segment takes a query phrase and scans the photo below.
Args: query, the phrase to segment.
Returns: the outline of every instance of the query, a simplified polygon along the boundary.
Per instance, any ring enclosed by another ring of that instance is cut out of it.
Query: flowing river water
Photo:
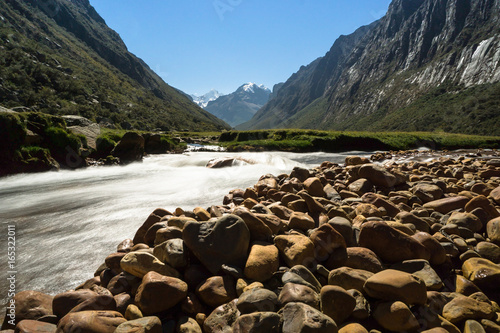
[[[65,171],[18,175],[0,178],[0,213],[2,245],[0,263],[2,275],[0,285],[0,301],[5,304],[9,289],[7,247],[8,226],[15,226],[16,248],[15,272],[17,292],[24,290],[36,290],[51,294],[55,294],[74,288],[91,277],[107,255],[116,251],[116,247],[122,240],[133,237],[135,232],[154,209],[160,207],[173,210],[177,207],[192,209],[197,206],[206,207],[222,203],[223,198],[230,190],[254,185],[263,174],[290,173],[294,166],[313,167],[326,160],[343,164],[346,156],[355,154],[368,156],[367,153],[351,152],[341,154],[321,153],[302,154],[277,152],[244,153],[192,152],[178,155],[158,155],[146,157],[142,163],[135,163],[125,166],[93,167],[75,171]],[[255,164],[240,163],[227,168],[211,169],[204,167],[210,159],[229,156],[242,158]]]

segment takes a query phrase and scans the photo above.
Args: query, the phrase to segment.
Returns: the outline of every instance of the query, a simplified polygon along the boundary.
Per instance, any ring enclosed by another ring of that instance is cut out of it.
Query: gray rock
[[[233,215],[227,215],[215,221],[199,222],[189,222],[184,226],[183,233],[183,240],[188,247],[194,254],[212,274],[217,274],[221,269],[222,265],[235,266],[240,268],[244,268],[247,257],[247,253],[250,241],[250,233],[248,228],[243,220],[237,216]]]

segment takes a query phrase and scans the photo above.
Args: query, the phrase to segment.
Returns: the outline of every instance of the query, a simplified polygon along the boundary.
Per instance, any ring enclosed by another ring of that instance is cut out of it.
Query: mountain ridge
[[[314,62],[298,71],[302,77],[299,81],[292,75],[278,95],[266,104],[251,121],[237,128],[245,129],[297,127],[338,130],[389,130],[462,132],[472,134],[500,134],[500,113],[494,105],[500,102],[500,53],[499,12],[500,4],[498,0],[395,0],[391,4],[387,13],[382,19],[373,23],[366,33],[356,41],[353,35],[341,37],[334,44],[346,39],[355,45],[348,54],[342,54],[336,60],[330,52],[320,59],[319,63],[329,62],[336,65],[339,72],[326,72]],[[327,80],[307,79],[327,74]],[[302,100],[302,104],[289,106],[291,100]]]
[[[227,124],[200,108],[180,92],[167,84],[143,61],[130,52],[118,34],[108,26],[87,0],[25,0],[5,0],[0,9],[0,44],[1,48],[0,73],[0,92],[4,93],[0,103],[7,107],[27,107],[32,110],[55,114],[78,114],[97,121],[101,118],[111,119],[118,128],[122,124],[129,124],[135,128],[148,130],[157,129],[221,130],[228,128]],[[17,77],[13,72],[19,68]]]

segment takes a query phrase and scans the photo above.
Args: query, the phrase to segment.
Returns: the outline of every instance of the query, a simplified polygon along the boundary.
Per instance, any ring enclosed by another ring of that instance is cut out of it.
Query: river
[[[0,262],[2,274],[0,285],[0,297],[4,304],[7,299],[8,287],[7,274],[8,270],[7,249],[8,226],[15,226],[16,250],[15,270],[17,292],[24,290],[36,290],[51,294],[55,294],[74,288],[91,277],[107,255],[116,251],[116,247],[122,240],[133,237],[135,232],[153,210],[159,207],[173,210],[177,207],[192,209],[197,206],[206,207],[222,203],[224,195],[233,189],[250,187],[264,174],[290,173],[294,166],[313,167],[326,160],[343,164],[346,155],[366,155],[366,153],[352,152],[342,154],[320,153],[303,154],[279,152],[245,153],[192,152],[178,155],[157,155],[146,157],[142,163],[135,163],[125,166],[92,167],[75,171],[64,171],[33,174],[23,174],[0,178],[0,218],[3,238]],[[237,156],[256,164],[240,163],[229,168],[209,169],[204,166],[209,160],[224,156]]]

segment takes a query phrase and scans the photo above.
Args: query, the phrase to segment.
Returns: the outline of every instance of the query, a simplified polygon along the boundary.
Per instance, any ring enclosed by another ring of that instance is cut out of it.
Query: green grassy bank
[[[287,129],[283,130],[230,131],[221,133],[219,142],[230,151],[251,150],[272,150],[302,152],[320,151],[331,152],[337,152],[355,150],[367,151],[380,150],[405,150],[425,147],[435,150],[445,150],[483,148],[500,148],[500,136],[486,136],[422,132],[351,132],[329,131]]]

